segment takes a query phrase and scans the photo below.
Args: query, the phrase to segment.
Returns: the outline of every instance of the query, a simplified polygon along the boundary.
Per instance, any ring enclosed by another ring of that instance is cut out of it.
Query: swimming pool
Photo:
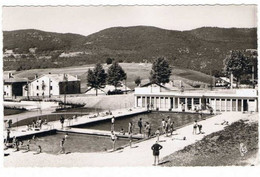
[[[85,135],[81,134],[69,133],[68,137],[64,144],[65,150],[65,152],[75,153],[76,152],[82,153],[85,152],[100,152],[112,149],[113,147],[112,141],[111,141],[110,137],[91,135]],[[38,137],[37,136],[36,140],[31,140],[30,146],[30,150],[33,151],[37,151],[37,147],[40,145],[42,149],[42,152],[53,154],[57,154],[60,150],[60,141],[65,137],[65,133],[61,133],[59,132],[54,134]],[[115,145],[116,149],[127,144],[129,144],[129,140],[126,138],[118,138]],[[28,143],[25,139],[23,144],[27,145]]]
[[[145,122],[149,122],[151,126],[151,132],[153,133],[161,126],[161,122],[163,118],[167,121],[167,116],[170,116],[172,122],[173,120],[174,122],[174,128],[177,128],[193,122],[196,120],[204,119],[210,116],[208,115],[203,114],[202,117],[198,114],[182,113],[159,112],[154,112],[150,113],[146,113],[130,116],[119,117],[115,119],[115,131],[119,131],[123,128],[126,133],[128,129],[128,123],[131,121],[133,124],[133,132],[134,134],[139,132],[138,121],[141,117],[144,125]],[[79,128],[84,128],[101,130],[105,130],[110,131],[111,129],[111,121],[110,119],[108,120],[100,121],[77,126]]]

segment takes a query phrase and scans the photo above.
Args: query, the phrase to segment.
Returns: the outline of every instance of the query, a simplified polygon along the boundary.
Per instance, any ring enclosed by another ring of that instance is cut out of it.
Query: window
[[[183,104],[181,103],[186,104],[185,99],[186,98],[180,98],[179,101],[180,99],[180,104]]]
[[[175,98],[175,107],[177,110],[178,106],[178,98]]]
[[[4,95],[6,95],[6,92],[4,92]]]
[[[225,111],[226,105],[225,103],[225,99],[221,99],[221,111]]]
[[[194,106],[195,105],[199,105],[199,98],[194,98],[193,101]]]
[[[236,111],[236,99],[232,99],[232,111]]]
[[[220,111],[220,107],[221,101],[220,99],[216,99],[216,111]]]
[[[226,107],[227,111],[231,111],[231,100],[229,99],[228,98],[226,103],[227,103]]]
[[[242,111],[241,106],[242,108],[242,103],[241,99],[238,99],[238,111]]]
[[[140,107],[141,105],[141,101],[142,101],[140,96],[137,96],[137,107]],[[52,85],[51,88],[52,90]]]
[[[164,97],[160,97],[160,106],[161,108],[165,108]]]
[[[37,90],[39,90],[39,86],[37,84],[36,89]]]
[[[39,93],[37,93],[37,96],[39,96]]]
[[[50,90],[54,89],[52,88],[54,87],[50,86]]]

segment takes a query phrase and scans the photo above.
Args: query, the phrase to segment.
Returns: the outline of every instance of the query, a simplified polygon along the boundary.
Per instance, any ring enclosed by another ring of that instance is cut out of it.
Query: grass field
[[[86,90],[87,86],[86,85],[86,77],[88,69],[92,69],[95,65],[84,65],[82,66],[76,66],[61,68],[36,69],[21,71],[14,71],[13,73],[16,77],[25,78],[23,77],[28,77],[33,78],[35,74],[38,74],[39,76],[43,74],[53,73],[66,73],[74,75],[78,75],[78,76],[81,80],[81,90],[82,92]],[[143,84],[149,82],[149,75],[151,70],[152,64],[150,63],[120,63],[120,64],[127,74],[127,86],[133,89],[135,85],[134,81],[136,77],[140,76]],[[171,79],[176,80],[183,80],[183,82],[191,84],[194,81],[199,81],[205,83],[209,83],[211,82],[211,78],[210,76],[200,72],[187,69],[177,68],[178,67],[173,67]],[[106,71],[110,65],[108,65],[104,64],[103,66]],[[4,75],[7,75],[8,71],[4,71]]]

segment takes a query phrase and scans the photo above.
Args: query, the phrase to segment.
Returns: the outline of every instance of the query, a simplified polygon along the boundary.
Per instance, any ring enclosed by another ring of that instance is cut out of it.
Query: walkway
[[[33,155],[33,152],[26,153],[18,152],[13,153],[11,149],[5,152],[11,154],[4,158],[4,166],[9,167],[71,167],[75,166],[76,167],[97,166],[101,167],[106,166],[152,166],[153,158],[151,148],[152,144],[157,140],[154,138],[149,140],[138,143],[133,145],[134,148],[127,147],[121,150],[113,152],[105,153],[75,153],[64,155],[55,155],[43,153],[36,156]],[[220,115],[215,116],[209,119],[204,120],[200,122],[203,126],[203,130],[206,134],[194,135],[193,136],[192,131],[193,125],[189,125],[185,127],[178,129],[173,137],[165,137],[164,135],[160,136],[160,144],[164,147],[161,151],[160,158],[167,156],[178,150],[182,149],[186,146],[194,143],[200,140],[205,136],[217,131],[223,130],[224,126],[219,124],[224,121],[222,120],[226,120],[230,123],[237,121],[240,119],[258,119],[258,113],[252,114],[233,113],[227,112]],[[185,136],[187,140],[181,140]]]

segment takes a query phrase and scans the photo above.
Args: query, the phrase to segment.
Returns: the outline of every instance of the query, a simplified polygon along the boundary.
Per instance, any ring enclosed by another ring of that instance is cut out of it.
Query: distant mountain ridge
[[[162,56],[167,58],[171,64],[181,67],[197,70],[208,74],[210,70],[220,71],[223,67],[223,60],[230,50],[239,50],[257,48],[257,28],[228,28],[206,27],[185,31],[167,30],[155,27],[145,26],[134,26],[132,27],[114,27],[102,30],[87,36],[69,33],[63,34],[30,29],[26,30],[6,31],[3,32],[4,39],[3,46],[4,51],[7,49],[20,53],[28,54],[30,48],[36,48],[36,52],[35,56],[41,56],[48,55],[52,56],[51,62],[55,63],[58,67],[63,67],[67,63],[70,65],[92,64],[98,62],[103,63],[108,57],[127,62],[151,62],[155,59]],[[80,56],[74,57],[72,62],[70,58],[52,57],[56,51],[65,53],[74,52],[83,52]],[[5,62],[6,68],[9,63]]]

